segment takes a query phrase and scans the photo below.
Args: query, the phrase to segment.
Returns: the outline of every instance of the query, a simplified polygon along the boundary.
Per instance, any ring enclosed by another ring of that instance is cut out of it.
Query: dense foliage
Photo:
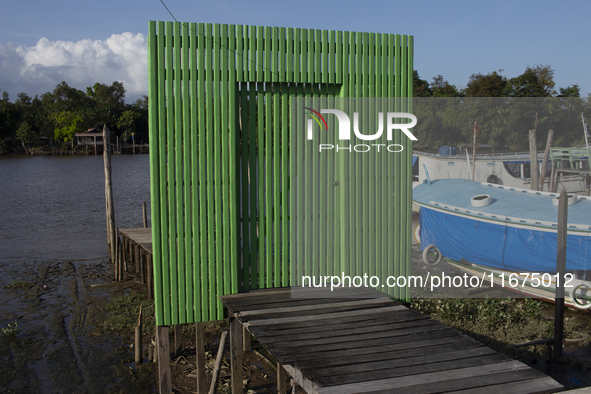
[[[27,152],[29,147],[42,143],[68,143],[74,138],[74,134],[95,128],[101,131],[104,123],[110,128],[113,139],[120,136],[123,142],[130,141],[133,132],[135,141],[148,142],[148,116],[146,95],[131,105],[124,102],[125,90],[122,83],[114,82],[110,85],[97,83],[87,88],[85,92],[69,86],[66,82],[60,82],[53,91],[32,98],[25,93],[19,93],[16,100],[12,103],[7,92],[3,92],[0,101],[0,153],[10,141],[18,141]]]

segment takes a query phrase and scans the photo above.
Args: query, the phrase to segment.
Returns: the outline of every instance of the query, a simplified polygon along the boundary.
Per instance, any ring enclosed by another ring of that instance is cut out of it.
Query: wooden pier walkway
[[[308,298],[293,298],[291,288],[260,290],[220,297],[229,312],[231,320],[230,329],[233,369],[232,382],[242,382],[241,354],[239,350],[241,333],[240,325],[250,332],[277,360],[307,393],[330,394],[374,393],[438,393],[445,392],[478,393],[548,393],[564,390],[563,386],[544,374],[520,362],[504,356],[456,330],[434,320],[428,316],[411,310],[372,290],[374,299],[363,293],[351,298],[315,298],[314,289],[309,289]],[[285,388],[279,387],[279,392],[285,392]]]
[[[141,283],[148,285],[148,295],[151,300],[153,297],[153,282],[154,284],[152,261],[152,237],[151,228],[147,227],[145,228],[130,228],[118,229],[117,236],[118,241],[117,265],[116,263],[119,279],[123,276],[123,271],[127,272],[131,271],[140,275]]]

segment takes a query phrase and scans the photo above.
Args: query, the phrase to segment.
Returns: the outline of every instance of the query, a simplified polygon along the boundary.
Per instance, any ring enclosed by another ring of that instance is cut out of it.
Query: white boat
[[[554,300],[556,283],[557,229],[558,194],[534,191],[487,183],[481,183],[460,179],[440,179],[418,185],[413,191],[413,201],[420,206],[420,240],[425,262],[429,264],[444,258],[454,266],[472,275],[492,280],[496,286],[546,300]],[[566,262],[567,277],[561,278],[567,286],[565,290],[565,302],[570,306],[581,309],[591,309],[591,197],[569,195]],[[435,261],[430,256],[431,252],[435,252]]]
[[[445,146],[440,148],[437,154],[413,151],[413,188],[428,178],[432,180],[445,179],[464,179],[520,188],[529,189],[531,184],[530,163],[530,153],[509,153],[483,153],[474,155],[463,153],[453,147]],[[553,165],[561,170],[589,170],[590,157],[588,148],[553,148],[547,166],[543,191],[550,191],[550,178]],[[584,175],[574,172],[562,172],[557,176],[555,191],[560,191],[563,187],[569,193],[584,193],[586,184]],[[540,172],[543,159],[543,153],[538,153],[538,168]],[[491,148],[491,145],[479,145],[480,150]]]

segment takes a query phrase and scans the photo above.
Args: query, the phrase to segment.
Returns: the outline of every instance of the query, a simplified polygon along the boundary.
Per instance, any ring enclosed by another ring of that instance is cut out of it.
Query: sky
[[[527,66],[548,65],[553,69],[556,89],[578,84],[583,97],[591,93],[591,26],[591,0],[548,1],[544,0],[497,0],[491,1],[475,0],[349,1],[242,1],[234,0],[198,1],[163,0],[178,21],[309,28],[414,35],[414,66],[421,78],[430,82],[439,74],[459,89],[465,88],[472,74],[486,74],[496,71],[510,79],[522,74]],[[172,21],[172,17],[160,0],[90,0],[16,1],[0,0],[0,90],[8,92],[12,101],[20,91],[32,96],[51,91],[61,80],[81,90],[98,82],[110,85],[113,81],[122,82],[127,90],[126,102],[131,103],[147,93],[147,33],[149,20]]]

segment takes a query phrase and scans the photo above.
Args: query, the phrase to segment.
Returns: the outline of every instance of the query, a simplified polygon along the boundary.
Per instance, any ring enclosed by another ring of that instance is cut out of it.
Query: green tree
[[[538,77],[533,72],[525,72],[525,73],[517,77],[508,80],[506,90],[506,95],[510,97],[546,97],[546,91],[542,85],[538,81]]]
[[[580,89],[578,84],[574,84],[565,88],[560,88],[560,93],[556,96],[559,97],[580,97]]]
[[[500,75],[495,71],[486,75],[478,74],[472,74],[465,90],[465,95],[469,97],[501,97],[505,95],[505,89],[507,82],[506,78]]]
[[[463,92],[458,91],[455,85],[451,85],[447,80],[445,80],[441,74],[439,74],[433,78],[433,83],[431,84],[431,88],[433,93],[432,96],[435,97],[463,97]]]
[[[132,134],[136,132],[136,123],[140,116],[138,113],[132,110],[126,110],[117,121],[117,127],[122,130],[124,130],[121,137],[124,142],[128,141]]]
[[[427,81],[420,78],[418,74],[417,70],[413,70],[413,97],[430,97],[433,93]]]
[[[81,128],[82,118],[78,115],[72,112],[68,111],[63,111],[55,114],[55,126],[54,135],[56,140],[62,140],[66,142],[73,140],[74,136],[76,132],[83,131]]]
[[[19,126],[16,132],[16,139],[21,141],[22,147],[24,148],[25,152],[29,152],[28,146],[35,143],[37,140],[38,135],[27,121],[23,121]]]

